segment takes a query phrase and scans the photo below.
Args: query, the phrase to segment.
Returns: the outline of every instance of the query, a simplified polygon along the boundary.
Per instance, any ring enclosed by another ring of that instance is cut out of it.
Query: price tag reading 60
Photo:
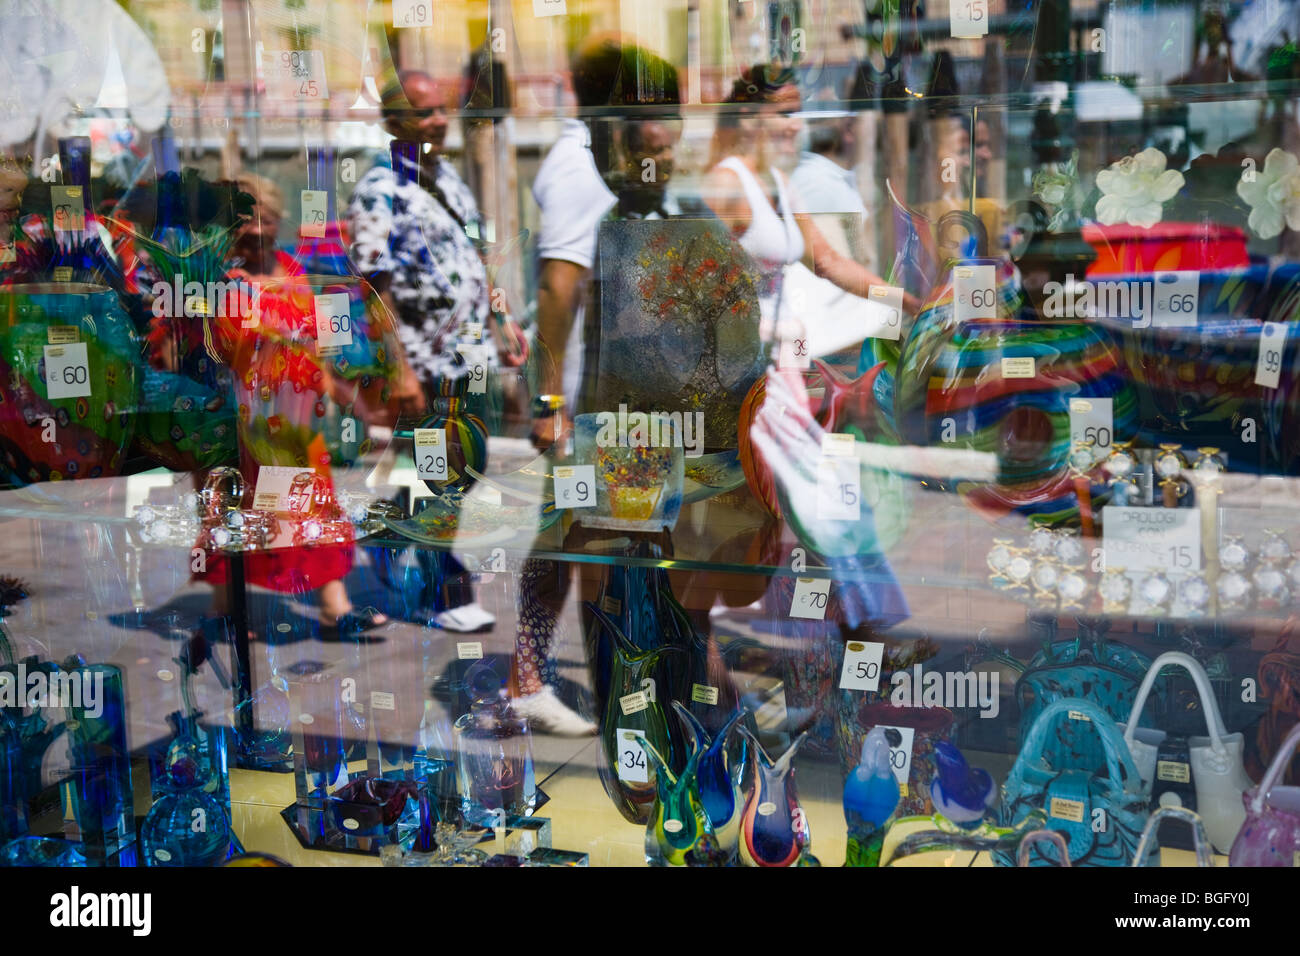
[[[349,298],[346,293],[332,293],[314,296],[318,350],[351,346],[353,342]]]

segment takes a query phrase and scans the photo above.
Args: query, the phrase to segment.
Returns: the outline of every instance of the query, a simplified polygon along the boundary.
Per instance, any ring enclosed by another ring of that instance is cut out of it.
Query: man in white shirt
[[[865,241],[864,224],[869,211],[858,189],[854,167],[857,144],[854,115],[849,113],[827,114],[809,122],[810,150],[801,154],[799,165],[791,175],[791,182],[808,213],[813,216],[819,228],[836,251],[875,270],[874,253]]]

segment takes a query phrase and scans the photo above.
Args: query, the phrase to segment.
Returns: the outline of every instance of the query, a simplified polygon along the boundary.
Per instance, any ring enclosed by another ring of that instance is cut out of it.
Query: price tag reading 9
[[[414,456],[416,465],[417,477],[423,480],[444,481],[448,479],[447,455],[445,429],[437,428],[426,429],[417,427],[414,432]]]
[[[82,187],[78,185],[64,186],[56,185],[51,187],[51,198],[54,229],[58,232],[83,231],[85,227],[84,198]]]
[[[1195,271],[1163,271],[1154,273],[1153,283],[1154,311],[1152,322],[1153,327],[1196,327],[1198,320],[1199,296],[1199,273]]]
[[[870,691],[877,691],[879,687],[884,647],[883,643],[871,642],[849,641],[846,646],[844,661],[839,686],[843,689]]]
[[[302,215],[299,233],[302,237],[324,238],[326,231],[327,201],[327,193],[323,190],[301,190]]]
[[[433,26],[433,9],[432,0],[393,0],[392,7],[394,28],[403,28],[429,27]]]
[[[555,507],[558,509],[592,507],[596,507],[595,474],[594,465],[582,465],[578,466],[560,466],[555,468],[554,481]]]
[[[1279,386],[1287,329],[1285,323],[1266,322],[1261,331],[1259,353],[1255,377],[1255,384],[1276,390]]]
[[[910,774],[910,767],[912,760],[915,729],[910,727],[900,727],[882,726],[890,748],[890,765],[901,788],[906,788]]]
[[[51,400],[91,396],[87,347],[84,342],[62,345],[44,345],[44,356],[47,397]]]
[[[824,620],[827,606],[830,587],[830,579],[804,578],[798,577],[789,613],[789,617],[816,620]]]
[[[951,36],[955,38],[976,38],[986,36],[989,32],[988,0],[950,0],[950,24]]]
[[[1113,398],[1071,398],[1069,405],[1069,413],[1071,440],[1072,447],[1082,442],[1089,446],[1094,464],[1109,456],[1113,440]]]
[[[349,296],[345,293],[331,293],[314,296],[318,351],[349,346],[353,344]]]
[[[961,322],[982,319],[997,319],[996,294],[996,276],[995,267],[991,265],[978,265],[976,266],[958,266],[954,268],[955,320]]]
[[[263,51],[267,59],[264,63],[264,75],[268,97],[281,100],[312,101],[327,100],[329,96],[325,75],[323,51],[317,50],[289,50],[271,51]]]
[[[868,291],[867,302],[867,330],[864,337],[897,340],[901,337],[903,296],[905,291],[901,288],[886,286],[871,286]]]
[[[616,728],[616,744],[617,774],[618,778],[627,782],[649,783],[647,756],[642,746],[637,731],[625,728]]]

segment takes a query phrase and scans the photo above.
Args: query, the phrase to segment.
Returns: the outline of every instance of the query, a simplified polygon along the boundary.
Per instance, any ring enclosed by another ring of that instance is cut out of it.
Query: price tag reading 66
[[[871,691],[879,690],[881,665],[883,657],[884,644],[876,642],[851,641],[847,643],[843,667],[839,686],[843,689]]]
[[[578,466],[560,466],[555,468],[554,481],[555,507],[558,509],[596,507],[595,474],[594,465],[580,465]]]
[[[1199,296],[1199,273],[1195,271],[1160,271],[1153,275],[1154,312],[1152,322],[1153,327],[1196,327],[1198,320]]]

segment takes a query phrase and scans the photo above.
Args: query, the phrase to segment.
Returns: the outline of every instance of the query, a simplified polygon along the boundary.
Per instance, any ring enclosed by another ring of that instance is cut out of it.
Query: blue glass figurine
[[[733,731],[749,713],[747,709],[738,709],[712,738],[699,720],[681,703],[674,701],[673,707],[693,738],[692,750],[698,757],[696,776],[699,798],[713,833],[718,849],[728,864],[734,860],[739,844],[741,794],[740,779],[743,772],[743,763],[734,768],[730,766],[728,743]]]
[[[799,805],[792,764],[794,755],[807,737],[806,731],[773,763],[756,738],[742,724],[742,732],[751,737],[754,784],[742,813],[740,849],[742,862],[747,865],[764,867],[811,866],[821,865],[809,851],[811,837],[805,814]]]
[[[879,866],[885,831],[884,825],[897,808],[900,798],[900,788],[890,760],[890,747],[883,727],[873,727],[864,740],[859,764],[849,775],[843,791],[843,807],[848,830],[846,866]]]
[[[981,825],[986,813],[997,800],[997,788],[990,774],[983,769],[970,767],[957,747],[948,741],[940,740],[934,744],[934,758],[937,774],[931,783],[930,794],[936,812],[963,829],[976,829]]]

